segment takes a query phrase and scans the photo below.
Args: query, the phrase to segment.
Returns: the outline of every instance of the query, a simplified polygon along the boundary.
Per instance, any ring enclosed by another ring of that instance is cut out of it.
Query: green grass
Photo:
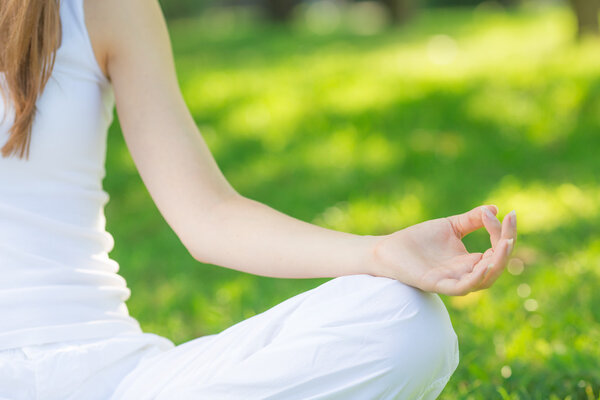
[[[203,19],[170,22],[181,86],[192,113],[225,175],[239,192],[300,219],[335,229],[362,234],[386,234],[421,221],[460,212],[482,203],[495,202],[503,213],[518,210],[520,237],[510,268],[491,289],[460,298],[444,297],[460,341],[461,363],[441,399],[597,399],[600,391],[600,157],[600,43],[594,41],[578,44],[573,43],[574,23],[567,9],[551,9],[474,14],[469,10],[425,12],[411,25],[362,37],[341,26],[326,35],[314,34],[298,24],[288,27],[268,27],[240,21],[236,30],[216,28]],[[263,278],[195,262],[159,214],[141,182],[116,125],[109,134],[106,188],[112,198],[106,210],[109,230],[117,241],[111,256],[118,261],[133,293],[127,305],[145,330],[163,335],[178,343],[221,330],[324,281]],[[476,250],[487,246],[484,233],[468,236],[467,247]]]

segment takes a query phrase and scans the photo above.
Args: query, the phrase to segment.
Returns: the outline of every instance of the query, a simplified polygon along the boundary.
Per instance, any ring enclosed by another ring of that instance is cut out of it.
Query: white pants
[[[355,275],[333,279],[316,288],[293,297],[262,313],[241,322],[218,334],[206,336],[175,346],[165,338],[149,333],[91,340],[47,344],[0,351],[0,399],[77,400],[133,400],[156,399],[164,400],[197,399],[219,400],[292,399],[364,400],[375,399],[436,399],[459,363],[457,340],[445,307],[437,295],[423,292],[393,280],[365,275]]]

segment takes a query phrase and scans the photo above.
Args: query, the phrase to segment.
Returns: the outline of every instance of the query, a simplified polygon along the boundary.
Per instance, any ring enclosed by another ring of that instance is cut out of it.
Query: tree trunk
[[[298,0],[264,0],[264,4],[267,17],[273,21],[278,22],[286,22],[291,18],[292,14],[294,8],[298,2]]]
[[[381,0],[388,10],[390,14],[391,19],[393,23],[397,24],[405,22],[411,18],[414,14],[416,10],[416,5],[415,0]]]
[[[578,24],[578,37],[582,37],[588,35],[600,35],[599,24],[600,0],[570,0],[572,6],[576,15]]]

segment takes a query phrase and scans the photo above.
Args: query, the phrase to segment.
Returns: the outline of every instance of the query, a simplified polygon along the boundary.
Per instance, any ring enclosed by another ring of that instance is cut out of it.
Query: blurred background
[[[491,289],[461,297],[443,297],[460,340],[461,362],[440,399],[600,399],[600,158],[600,44],[598,27],[600,0],[545,1],[413,0],[352,1],[330,0],[162,0],[170,29],[181,87],[190,110],[227,178],[240,193],[300,219],[333,229],[360,234],[387,234],[424,220],[455,214],[487,202],[498,205],[501,216],[516,208],[520,235],[510,267]],[[106,209],[107,227],[116,240],[112,254],[133,292],[127,306],[145,330],[169,337],[176,343],[217,332],[327,280],[291,280],[264,278],[199,263],[192,259],[158,212],[141,181],[125,145],[117,123],[110,130],[105,188],[112,198]],[[489,245],[483,231],[466,237],[467,248],[478,252]]]

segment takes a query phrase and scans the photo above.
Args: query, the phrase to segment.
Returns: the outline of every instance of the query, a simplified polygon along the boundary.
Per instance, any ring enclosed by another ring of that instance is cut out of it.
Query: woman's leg
[[[394,280],[366,275],[355,275],[333,279],[318,287],[287,300],[265,312],[241,322],[218,334],[193,340],[144,361],[118,386],[113,399],[209,399],[213,400],[236,399],[342,399],[346,400],[387,399],[434,399],[441,391],[458,364],[457,340],[445,307],[437,295],[425,293]]]
[[[35,370],[34,366],[27,356],[22,350],[18,349],[12,349],[0,351],[0,400],[32,400],[36,399],[37,388],[35,384]]]
[[[110,397],[124,376],[131,372],[141,360],[174,348],[171,342],[157,335],[147,333],[139,334],[125,334],[113,337],[47,343],[0,351],[0,400],[31,400],[35,399],[52,400],[105,400]]]

